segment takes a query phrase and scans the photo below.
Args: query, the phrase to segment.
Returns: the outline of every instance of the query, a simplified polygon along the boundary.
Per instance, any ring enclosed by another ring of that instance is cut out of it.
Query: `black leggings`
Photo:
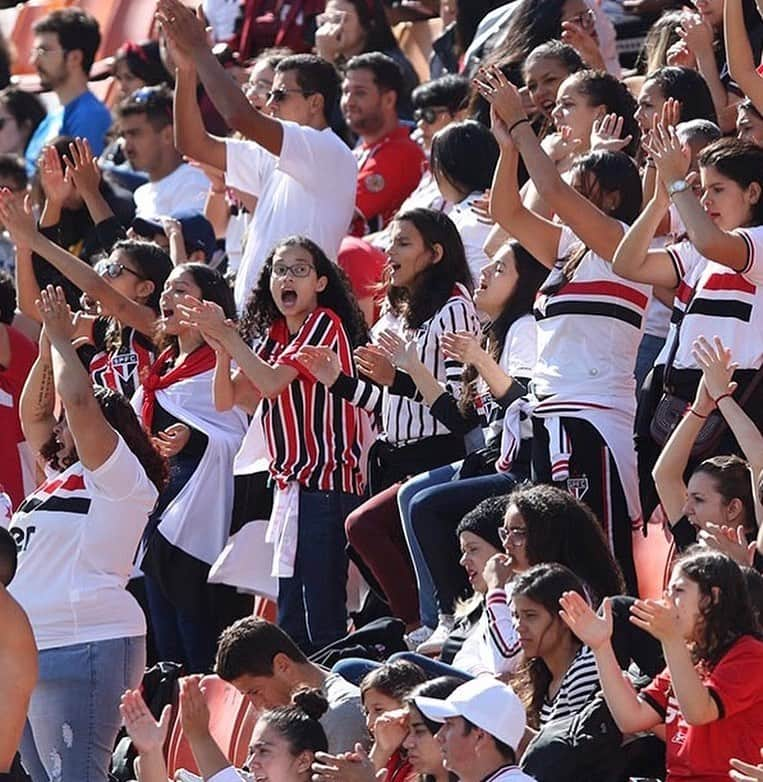
[[[628,592],[637,595],[637,583],[632,546],[632,526],[620,477],[613,457],[601,435],[592,424],[582,419],[562,417],[561,421],[572,444],[568,479],[556,482],[552,481],[549,448],[549,435],[542,419],[533,417],[532,467],[534,480],[545,483],[552,483],[569,492],[588,505],[602,524],[611,549],[622,570]]]

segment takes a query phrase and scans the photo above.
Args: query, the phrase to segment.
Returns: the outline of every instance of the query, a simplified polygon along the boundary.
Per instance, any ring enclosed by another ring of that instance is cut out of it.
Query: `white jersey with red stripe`
[[[741,369],[757,369],[763,362],[763,236],[763,225],[752,228],[738,229],[734,232],[745,240],[748,254],[746,266],[740,272],[706,258],[687,240],[667,248],[681,282],[675,298],[688,301],[681,325],[679,341],[674,360],[674,367],[698,369],[691,352],[693,343],[700,335],[709,338],[720,337],[726,347],[730,348],[735,361]]]
[[[560,394],[568,398],[609,397],[616,398],[635,397],[634,369],[636,356],[644,328],[645,314],[651,295],[651,286],[626,280],[615,274],[610,263],[589,249],[575,271],[573,278],[553,294],[539,293],[534,310],[538,328],[538,359],[533,374],[532,389],[539,398]],[[562,226],[558,254],[560,259],[564,259],[582,243],[567,226]],[[564,264],[562,260],[551,273],[545,287],[559,276]]]

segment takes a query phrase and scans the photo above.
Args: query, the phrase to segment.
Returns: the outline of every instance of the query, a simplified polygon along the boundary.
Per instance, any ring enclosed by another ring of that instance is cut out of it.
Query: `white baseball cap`
[[[414,703],[424,716],[436,722],[444,722],[447,718],[462,717],[516,751],[524,734],[526,725],[526,715],[524,706],[511,688],[488,676],[480,676],[465,683],[457,688],[444,700],[427,697],[414,697]]]

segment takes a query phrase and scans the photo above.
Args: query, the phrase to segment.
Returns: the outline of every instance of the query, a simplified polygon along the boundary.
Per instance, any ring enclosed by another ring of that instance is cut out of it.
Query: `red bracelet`
[[[688,409],[689,413],[693,414],[701,419],[707,419],[708,415],[703,415],[697,412],[693,407],[694,406],[690,406]]]
[[[716,399],[713,400],[713,401],[717,408],[719,402],[725,398],[731,398],[733,397],[732,393],[727,392],[721,395]]]

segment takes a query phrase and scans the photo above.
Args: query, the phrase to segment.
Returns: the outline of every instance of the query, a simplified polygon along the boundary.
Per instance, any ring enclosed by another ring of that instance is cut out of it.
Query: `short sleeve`
[[[560,231],[559,242],[557,252],[557,259],[564,259],[570,254],[573,249],[583,244],[582,242],[568,225],[559,224]]]
[[[763,668],[763,643],[745,636],[737,642],[721,660],[704,683],[712,691],[719,708],[720,718],[728,717],[736,713],[742,712],[754,707],[763,705],[763,675],[750,676],[751,671],[760,672]]]
[[[669,246],[665,248],[671,260],[677,279],[677,284],[683,280],[698,266],[705,263],[706,259],[702,256],[690,241],[686,240]]]
[[[251,141],[227,138],[225,142],[226,150],[226,184],[231,187],[259,197],[276,166],[277,158],[259,145]]]
[[[531,378],[537,359],[537,329],[535,320],[532,315],[528,314],[515,321],[508,331],[500,363],[502,369],[512,377]]]
[[[660,717],[664,721],[667,713],[670,689],[672,685],[669,672],[666,667],[662,672],[655,677],[639,694],[639,699],[643,701],[653,709]]]
[[[315,310],[307,319],[294,338],[276,360],[276,366],[283,365],[289,366],[296,370],[300,377],[315,382],[314,376],[295,358],[297,352],[305,345],[314,346],[333,347],[336,340],[336,333],[337,327],[332,317],[324,310]]]
[[[332,130],[320,131],[291,122],[282,122],[283,134],[282,148],[277,163],[278,169],[302,184],[306,189],[316,193],[324,193],[327,183],[340,172],[336,169],[341,168],[337,156],[338,146]]]
[[[383,146],[370,158],[359,172],[357,192],[357,207],[366,219],[370,220],[378,215],[384,216],[397,209],[416,187],[421,179],[424,160],[422,152],[412,143],[391,143]]]
[[[146,499],[147,504],[152,505],[158,493],[149,480],[143,467],[137,457],[129,448],[119,434],[117,444],[112,453],[102,465],[94,470],[84,469],[84,476],[86,484],[93,495],[112,501],[121,501],[129,498],[131,502],[138,502],[141,497]]]
[[[763,284],[763,226],[756,226],[751,228],[737,229],[732,232],[741,237],[745,242],[747,250],[747,258],[746,263],[741,273],[751,281],[757,284]]]

